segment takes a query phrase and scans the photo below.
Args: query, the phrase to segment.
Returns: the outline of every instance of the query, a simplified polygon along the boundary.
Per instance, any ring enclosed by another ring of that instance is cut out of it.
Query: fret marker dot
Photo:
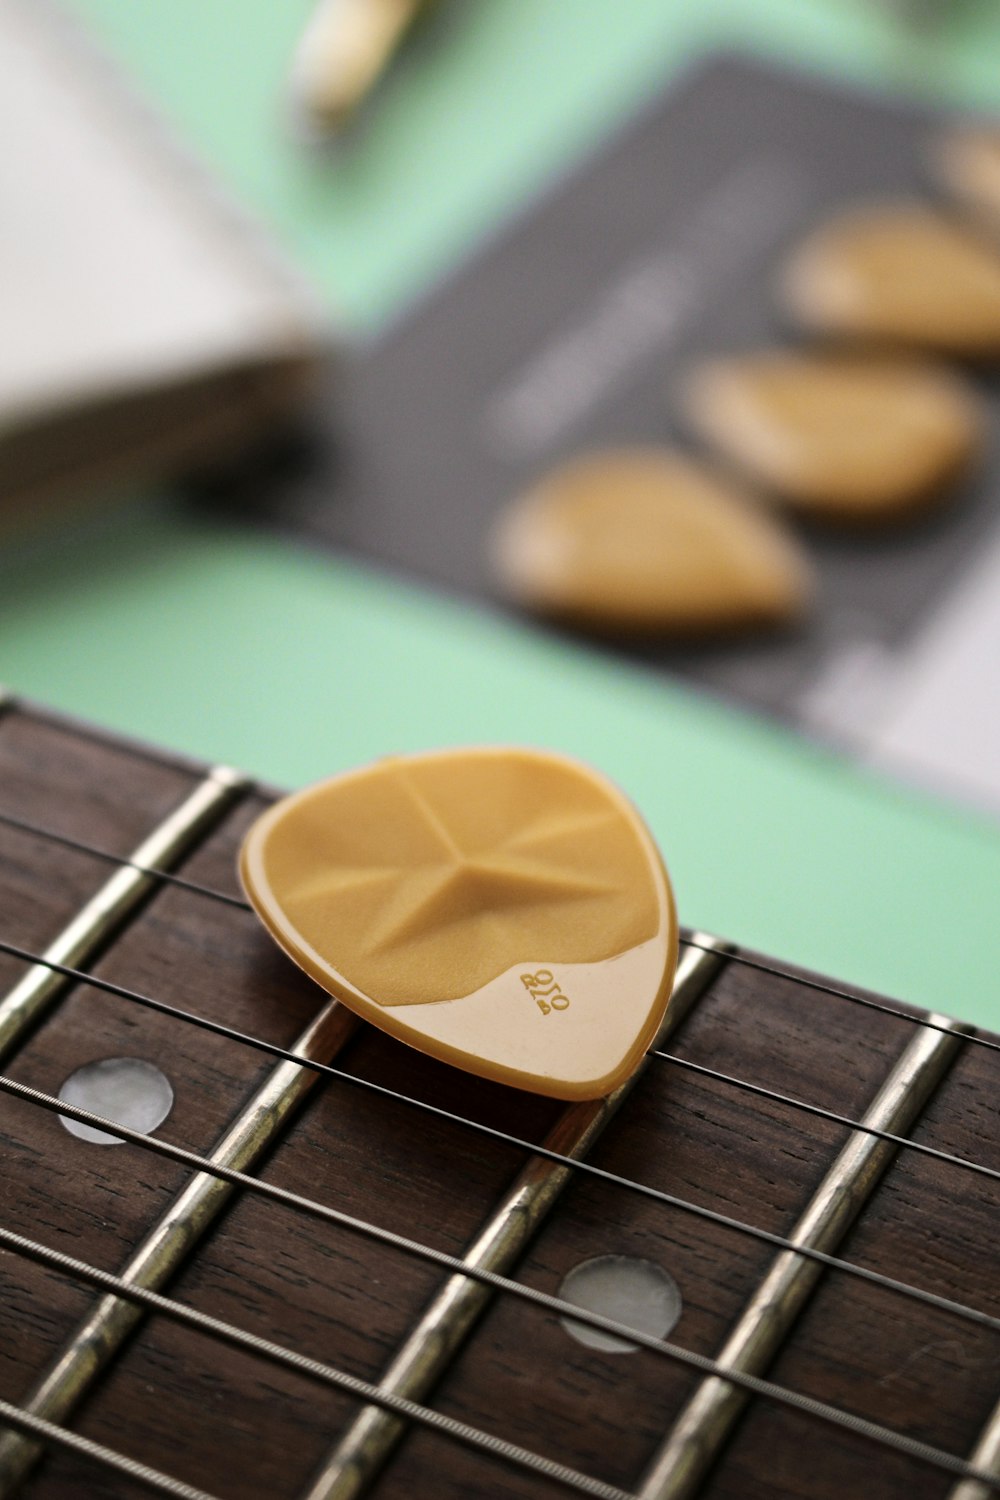
[[[564,1279],[559,1290],[560,1297],[588,1311],[622,1323],[640,1333],[655,1338],[665,1338],[680,1318],[682,1307],[681,1294],[673,1278],[656,1263],[640,1258],[618,1255],[606,1255],[578,1263]],[[561,1318],[565,1331],[582,1344],[606,1353],[632,1353],[640,1347],[632,1342],[567,1318]]]
[[[172,1108],[174,1095],[170,1082],[158,1067],[142,1059],[115,1056],[86,1064],[69,1075],[60,1089],[59,1098],[64,1102],[106,1117],[132,1129],[148,1133],[161,1124]],[[59,1116],[61,1123],[73,1135],[87,1142],[104,1145],[121,1145],[121,1139],[107,1132],[70,1118]]]

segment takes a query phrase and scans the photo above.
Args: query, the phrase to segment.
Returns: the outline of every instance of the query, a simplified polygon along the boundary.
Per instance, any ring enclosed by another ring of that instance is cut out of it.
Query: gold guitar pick
[[[666,449],[636,448],[593,453],[570,462],[542,478],[503,513],[492,538],[492,565],[505,592],[519,604],[562,620],[598,630],[684,634],[785,621],[802,611],[811,593],[811,570],[787,532],[747,497],[687,459]]]
[[[495,1081],[568,1100],[601,1097],[629,1077],[659,1028],[672,985],[677,953],[677,925],[669,878],[650,834],[627,798],[597,772],[563,756],[535,750],[482,748],[389,758],[318,784],[278,803],[255,822],[243,845],[239,873],[256,912],[281,947],[328,992],[377,1026],[434,1057]]]
[[[947,493],[948,483],[966,470],[982,446],[984,426],[978,401],[968,384],[945,368],[904,358],[809,356],[780,351],[708,362],[692,372],[683,395],[688,417],[696,431],[745,474],[803,511],[850,520],[878,520],[909,511]]]
[[[811,331],[838,337],[927,349],[972,358],[995,357],[1000,351],[1000,254],[976,234],[922,204],[901,204],[854,210],[819,230],[794,253],[786,266],[780,285],[784,304],[799,323]]]

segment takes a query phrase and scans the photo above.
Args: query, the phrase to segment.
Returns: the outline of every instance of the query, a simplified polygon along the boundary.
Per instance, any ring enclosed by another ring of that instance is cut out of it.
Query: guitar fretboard
[[[422,1057],[348,1017],[271,946],[245,905],[235,878],[235,850],[271,794],[236,776],[116,741],[8,701],[0,715],[0,1494],[39,1500],[162,1493],[219,1500],[565,1495],[830,1500],[853,1494],[981,1500],[1000,1489],[1000,1294],[994,1245],[1000,1164],[996,1037],[782,967],[700,933],[687,933],[667,1024],[638,1074],[607,1102],[568,1106],[475,1080]],[[660,1273],[675,1286],[681,1315],[665,1335],[612,1305],[565,1324],[575,1268],[611,1256],[610,1265]],[[124,1058],[163,1103],[154,1123],[125,1126],[109,1078]],[[618,1335],[618,1348],[593,1347],[599,1333]]]

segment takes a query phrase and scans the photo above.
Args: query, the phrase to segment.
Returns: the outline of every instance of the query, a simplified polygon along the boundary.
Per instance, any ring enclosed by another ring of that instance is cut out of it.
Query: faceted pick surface
[[[261,817],[245,838],[240,867],[244,887],[261,920],[283,949],[331,994],[381,1028],[434,1056],[485,1077],[555,1097],[591,1099],[611,1091],[631,1073],[657,1032],[667,1003],[676,962],[677,928],[670,883],[652,838],[633,806],[603,776],[565,757],[526,749],[475,749],[387,759],[287,797]]]
[[[525,607],[586,628],[614,632],[687,635],[785,622],[802,612],[812,593],[812,574],[801,552],[780,524],[734,487],[670,449],[638,448],[605,450],[580,457],[547,474],[503,512],[493,537],[493,566],[506,593]]]

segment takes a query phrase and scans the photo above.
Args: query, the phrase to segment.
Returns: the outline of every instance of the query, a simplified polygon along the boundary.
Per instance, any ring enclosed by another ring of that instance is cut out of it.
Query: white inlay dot
[[[657,1264],[641,1258],[618,1255],[607,1255],[582,1262],[572,1269],[561,1283],[559,1297],[587,1311],[612,1319],[650,1337],[662,1339],[673,1329],[682,1311],[681,1294],[673,1278]],[[565,1330],[580,1343],[603,1352],[617,1353],[634,1352],[639,1346],[627,1340],[564,1317],[561,1321]]]
[[[160,1069],[145,1060],[125,1057],[115,1057],[89,1063],[76,1070],[64,1081],[58,1096],[64,1102],[106,1117],[132,1129],[147,1133],[159,1126],[170,1112],[174,1097],[170,1082]],[[121,1144],[121,1139],[107,1132],[70,1118],[59,1116],[61,1122],[70,1133],[88,1142],[99,1144]]]

